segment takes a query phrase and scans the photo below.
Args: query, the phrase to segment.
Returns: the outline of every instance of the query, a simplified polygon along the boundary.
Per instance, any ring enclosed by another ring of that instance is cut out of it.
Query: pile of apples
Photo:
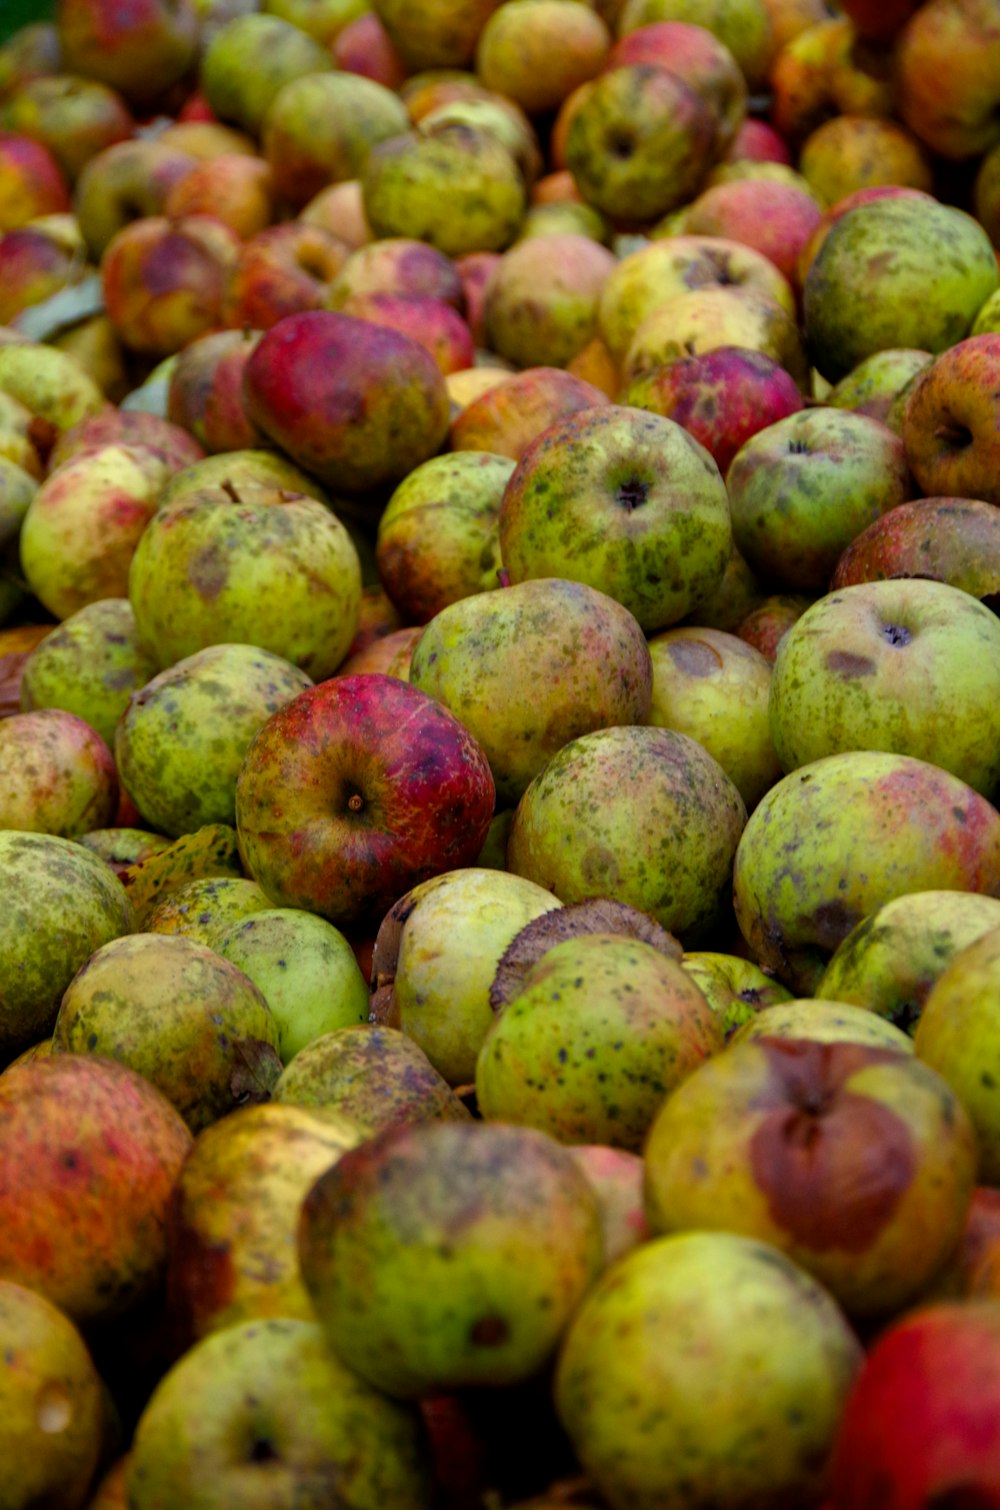
[[[1000,1503],[1000,0],[177,0],[60,0],[0,45],[0,1508],[31,1510],[919,1510]]]

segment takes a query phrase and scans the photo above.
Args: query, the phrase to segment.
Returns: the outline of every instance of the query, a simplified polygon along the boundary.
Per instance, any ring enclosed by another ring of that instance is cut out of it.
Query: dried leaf
[[[231,877],[241,878],[243,874],[235,829],[223,824],[205,825],[193,834],[184,835],[168,848],[126,868],[120,877],[127,888],[135,910],[137,927],[141,929],[155,906],[167,896],[189,882],[196,880]]]

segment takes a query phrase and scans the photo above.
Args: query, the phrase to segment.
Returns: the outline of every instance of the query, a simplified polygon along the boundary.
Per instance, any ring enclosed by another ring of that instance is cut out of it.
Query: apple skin
[[[42,1293],[79,1324],[120,1315],[153,1294],[165,1276],[167,1256],[166,1222],[172,1190],[193,1138],[176,1108],[141,1075],[121,1064],[93,1055],[52,1055],[9,1069],[0,1079],[0,1209],[3,1215],[0,1243],[0,1275]]]
[[[528,115],[539,116],[557,110],[564,99],[579,85],[596,76],[606,63],[612,39],[604,20],[590,7],[575,13],[568,12],[566,0],[525,0],[523,13],[511,13],[501,4],[488,18],[477,40],[475,60],[476,74],[488,88],[515,101]]]
[[[604,1240],[605,1267],[650,1238],[642,1199],[643,1163],[641,1156],[603,1145],[572,1145],[570,1151],[598,1196],[601,1211]]]
[[[57,23],[62,65],[66,72],[100,80],[118,90],[135,105],[149,105],[184,75],[195,60],[199,34],[198,12],[191,0],[125,0],[110,10],[98,0],[59,0]]]
[[[863,583],[828,593],[804,613],[784,638],[777,654],[769,699],[769,720],[776,753],[785,772],[846,749],[889,750],[931,762],[956,775],[986,797],[994,797],[1000,784],[1000,622],[991,610],[961,590],[939,582],[903,579]]]
[[[168,191],[164,204],[164,213],[172,220],[195,214],[212,214],[223,221],[243,239],[250,237],[272,224],[277,212],[277,194],[272,172],[268,164],[254,155],[234,152],[215,154],[198,163]]]
[[[333,42],[332,55],[338,69],[368,78],[395,92],[399,90],[409,74],[406,65],[374,11],[363,11],[340,30]]]
[[[307,33],[276,15],[252,13],[236,16],[209,37],[200,60],[199,86],[216,118],[237,125],[257,141],[260,137],[267,111],[282,87],[293,79],[313,73],[331,71],[334,65],[328,50]]]
[[[865,416],[827,406],[817,406],[794,413],[752,436],[734,457],[727,474],[734,543],[759,578],[775,588],[798,593],[823,592],[843,551],[864,528],[912,496],[913,487],[902,442],[889,428]]]
[[[781,46],[773,61],[769,81],[772,91],[768,120],[786,142],[797,149],[809,134],[826,120],[844,114],[885,117],[893,113],[895,92],[887,49],[860,46],[858,34],[846,15],[831,16],[827,11]]]
[[[325,307],[336,310],[349,298],[362,293],[389,293],[428,297],[450,303],[461,315],[465,308],[465,287],[459,263],[425,242],[406,235],[382,238],[354,249],[333,281]],[[494,265],[499,253],[486,253]]]
[[[910,390],[903,416],[903,439],[910,466],[925,495],[978,498],[994,505],[1000,504],[1000,441],[997,436],[997,402],[994,394],[1000,379],[1000,332],[987,332],[959,341],[925,367]]]
[[[357,1510],[430,1510],[432,1499],[427,1448],[416,1411],[386,1398],[349,1372],[329,1349],[320,1327],[311,1319],[273,1318],[237,1324],[200,1340],[160,1380],[138,1422],[126,1478],[127,1504],[135,1510],[183,1504],[190,1510],[205,1510],[221,1501],[231,1510],[256,1510],[269,1499],[276,1504],[333,1504],[338,1496]]]
[[[908,1055],[914,1054],[912,1040],[900,1029],[883,1017],[865,1007],[816,996],[808,998],[793,998],[765,1007],[740,1026],[730,1040],[734,1044],[761,1039],[800,1040],[821,1044],[846,1043]]]
[[[1000,924],[1000,899],[969,892],[925,891],[902,895],[862,920],[838,946],[816,988],[819,996],[868,1008],[913,1035],[929,991],[957,953]]]
[[[331,232],[352,251],[372,242],[373,234],[364,213],[360,179],[352,179],[329,185],[318,193],[303,209],[298,217],[301,222],[314,225]]]
[[[17,228],[40,216],[55,213],[68,213],[71,209],[70,190],[62,171],[50,150],[40,142],[15,132],[0,131],[0,232]]]
[[[709,29],[685,22],[664,20],[639,27],[620,36],[607,57],[604,70],[639,63],[660,67],[681,77],[712,105],[717,116],[716,155],[721,157],[732,143],[747,114],[748,92],[745,77],[729,49]]]
[[[325,228],[298,220],[265,227],[243,243],[227,279],[222,302],[221,321],[229,327],[264,331],[289,315],[324,307],[332,286],[348,256],[347,245]]]
[[[91,829],[109,825],[117,811],[119,794],[118,776],[110,750],[100,735],[80,718],[59,708],[19,713],[0,721],[0,767],[6,772],[0,802],[0,827],[16,831],[48,833],[73,838]]]
[[[844,1408],[833,1459],[831,1510],[864,1510],[877,1504],[881,1510],[910,1510],[937,1502],[989,1506],[995,1501],[1000,1462],[1000,1434],[997,1430],[997,1406],[1000,1399],[1000,1311],[991,1299],[926,1305],[910,1311],[878,1336]]]
[[[397,482],[440,449],[448,430],[449,408],[443,374],[427,351],[406,336],[333,311],[312,311],[290,316],[265,333],[245,368],[244,397],[249,418],[298,464],[343,492],[360,493]]]
[[[155,663],[139,644],[134,615],[127,599],[108,597],[87,605],[57,626],[30,652],[24,664],[20,687],[20,706],[22,713],[42,708],[61,708],[85,720],[113,748],[116,726],[132,692],[144,686],[157,671]]]
[[[711,286],[678,294],[657,305],[640,323],[622,361],[622,381],[629,383],[670,362],[723,347],[739,347],[761,351],[779,363],[790,374],[803,393],[809,389],[809,369],[800,334],[794,318],[772,298],[749,289]]]
[[[989,234],[994,246],[1000,245],[1000,142],[983,156],[978,168],[973,187],[973,206],[976,217]]]
[[[586,235],[570,232],[540,238],[530,237],[507,250],[491,276],[485,291],[485,331],[489,349],[521,368],[537,366],[564,367],[596,333],[597,306],[604,283],[618,262],[613,253]],[[540,0],[520,0],[520,3],[540,3]]]
[[[697,947],[717,920],[730,885],[733,856],[746,820],[746,808],[735,786],[715,760],[695,740],[670,730],[633,725],[597,730],[568,742],[551,758],[525,792],[516,809],[507,847],[507,869],[543,885],[565,903],[609,895],[653,916],[688,947]]]
[[[743,1025],[771,1005],[790,1001],[791,993],[761,970],[751,961],[735,955],[713,951],[689,951],[682,956],[681,964],[698,986],[719,1018],[727,1041]]]
[[[684,234],[714,236],[742,242],[769,258],[789,281],[794,281],[799,253],[821,219],[822,206],[811,193],[795,185],[750,178],[709,186],[684,209]]]
[[[217,328],[222,322],[222,304],[227,279],[238,258],[241,244],[237,234],[221,221],[207,215],[195,215],[171,223],[165,216],[144,217],[123,227],[106,247],[100,267],[107,314],[121,340],[130,350],[160,359],[180,350],[192,340]]]
[[[671,361],[628,383],[620,393],[623,405],[645,409],[671,419],[682,426],[709,451],[724,476],[737,452],[753,435],[804,407],[802,392],[790,373],[766,353],[739,346],[723,346]]]
[[[668,1505],[814,1506],[820,1502],[841,1410],[863,1356],[857,1339],[829,1292],[772,1246],[730,1233],[700,1231],[652,1239],[622,1258],[593,1286],[573,1318],[561,1348],[555,1380],[556,1409],[583,1468],[614,1510],[657,1510]]]
[[[546,429],[524,452],[506,487],[499,517],[501,558],[513,584],[543,577],[572,578],[606,593],[627,607],[647,633],[668,627],[689,613],[718,586],[733,546],[729,502],[719,469],[709,453],[683,428],[669,419],[627,406],[607,405],[580,412]]]
[[[737,131],[722,160],[726,162],[772,162],[792,166],[791,154],[783,137],[767,122],[754,117],[747,117]]]
[[[29,225],[0,234],[0,325],[11,325],[21,313],[47,299],[60,290],[77,284],[86,273],[80,244],[62,240],[39,225]]]
[[[335,679],[300,694],[266,722],[249,747],[237,783],[237,826],[244,863],[276,906],[301,906],[341,926],[381,916],[407,889],[430,876],[474,861],[486,836],[495,801],[495,788],[485,754],[456,718],[426,693],[396,678],[374,673]]]
[[[902,504],[881,517],[855,538],[841,556],[831,580],[831,591],[859,583],[897,577],[924,577],[948,583],[993,606],[1000,595],[1000,517],[995,506],[977,499],[928,497]]]
[[[529,445],[553,424],[583,410],[611,403],[606,394],[590,383],[558,368],[534,367],[505,378],[469,403],[452,422],[450,433],[450,450],[455,451],[483,451],[519,460]]]
[[[477,354],[471,330],[453,306],[442,300],[416,295],[370,292],[350,296],[339,306],[343,313],[396,331],[413,339],[428,351],[445,376],[457,371],[472,369]]]
[[[473,62],[478,37],[500,0],[431,0],[418,8],[404,0],[379,0],[373,8],[411,74],[426,70],[469,68]]]
[[[740,930],[758,963],[800,996],[812,995],[832,952],[863,917],[908,891],[947,889],[1000,895],[1000,812],[958,778],[914,757],[871,751],[855,751],[825,757],[783,778],[766,794],[749,819],[736,853],[733,878],[735,911]]]
[[[4,128],[34,137],[48,147],[70,183],[74,183],[89,160],[104,149],[131,137],[135,129],[135,122],[121,95],[95,78],[65,73],[60,73],[25,82],[0,101],[0,123]]]
[[[127,225],[138,219],[163,215],[171,191],[198,166],[198,158],[156,139],[133,138],[108,147],[90,159],[80,174],[74,189],[73,206],[81,232],[91,257],[98,262],[115,235]]]
[[[153,904],[142,919],[144,932],[183,936],[195,943],[207,945],[216,932],[229,923],[266,909],[269,900],[254,881],[230,875],[185,881],[172,889]]]
[[[995,9],[989,0],[931,0],[916,11],[897,37],[894,53],[899,113],[906,125],[935,153],[953,162],[978,157],[1000,141],[997,108],[1000,104],[1000,35],[997,30]]]
[[[262,332],[245,329],[221,331],[196,338],[181,351],[169,379],[167,412],[169,421],[191,433],[207,453],[250,449],[267,445],[263,435],[246,417],[242,399],[242,381],[246,363]]]
[[[864,358],[881,349],[906,347],[938,353],[964,339],[981,304],[997,288],[1000,275],[994,250],[985,231],[970,215],[921,195],[876,198],[849,211],[834,222],[807,271],[802,289],[806,338],[815,365],[825,379],[836,383]]]
[[[933,167],[928,153],[911,133],[894,121],[857,115],[842,115],[823,122],[803,141],[799,157],[799,170],[823,204],[831,205],[859,189],[883,184],[902,185],[930,193],[934,186]]]
[[[933,359],[930,353],[906,348],[877,352],[864,359],[827,393],[824,402],[829,406],[848,409],[878,420],[899,431],[893,422],[895,408],[902,392]]]

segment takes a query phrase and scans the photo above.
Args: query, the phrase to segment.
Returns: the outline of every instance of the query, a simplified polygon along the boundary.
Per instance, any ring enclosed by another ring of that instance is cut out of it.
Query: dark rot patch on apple
[[[187,1224],[180,1215],[180,1200],[175,1192],[170,1232],[170,1253],[168,1271],[168,1300],[171,1312],[191,1339],[203,1335],[213,1319],[223,1313],[232,1302],[236,1283],[236,1272],[230,1244],[207,1241],[198,1229]]]
[[[848,679],[859,678],[873,674],[875,670],[875,664],[873,660],[866,656],[846,651],[830,651],[826,658],[826,663],[829,670]]]
[[[904,1122],[886,1105],[849,1090],[851,1075],[868,1066],[897,1059],[895,1052],[849,1043],[821,1043],[763,1038],[759,1042],[769,1061],[774,1099],[752,1139],[750,1151],[754,1180],[767,1197],[771,1219],[803,1247],[817,1252],[832,1249],[865,1252],[889,1222],[915,1175],[915,1155],[912,1137]]]
[[[705,641],[690,639],[679,639],[669,643],[668,652],[671,660],[680,672],[689,677],[696,678],[708,677],[719,672],[723,667],[723,658],[716,649]]]

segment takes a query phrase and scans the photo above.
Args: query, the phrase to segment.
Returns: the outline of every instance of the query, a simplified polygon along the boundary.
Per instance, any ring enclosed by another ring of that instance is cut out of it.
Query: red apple
[[[517,460],[532,441],[552,424],[582,410],[610,402],[606,395],[594,386],[558,368],[532,367],[505,380],[468,404],[455,419],[451,431],[451,449],[488,451]]]
[[[958,587],[996,609],[1000,604],[1000,509],[981,500],[956,497],[925,497],[901,504],[876,520],[852,541],[838,562],[830,585],[832,591],[858,583],[896,577],[926,577]]]
[[[103,0],[59,0],[57,19],[63,66],[68,71],[110,84],[134,104],[149,104],[180,79],[195,60],[199,34],[199,15],[194,0],[117,0],[110,6]]]
[[[751,161],[764,162],[769,161],[792,166],[792,158],[788,146],[779,132],[766,122],[753,117],[745,119],[729,146],[723,160],[727,162]]]
[[[953,161],[976,158],[1000,141],[1000,21],[995,0],[929,0],[918,8],[902,30],[893,50],[898,87],[898,112],[914,134],[934,152]]]
[[[106,249],[101,266],[106,312],[122,342],[134,351],[157,357],[170,356],[197,337],[217,328],[222,324],[222,306],[226,280],[239,255],[240,240],[228,226],[210,216],[198,215],[172,222],[159,215],[138,220],[120,230]]]
[[[270,166],[257,156],[234,152],[216,154],[199,163],[169,190],[164,207],[167,217],[175,219],[194,214],[210,214],[223,221],[241,238],[249,238],[268,227],[275,218],[276,191]]]
[[[332,53],[335,63],[340,70],[361,75],[397,92],[408,76],[407,66],[397,51],[375,11],[366,11],[345,26],[338,34],[333,44]]]
[[[29,137],[0,130],[0,231],[16,228],[42,215],[69,212],[71,205],[68,185],[58,164],[48,148]]]
[[[373,292],[354,294],[341,305],[342,313],[366,320],[410,337],[429,352],[444,374],[470,369],[475,362],[475,345],[471,329],[455,308],[442,300],[423,296]]]
[[[744,243],[768,257],[790,281],[794,282],[799,254],[821,219],[821,205],[808,191],[793,184],[751,179],[743,179],[715,185],[703,191],[684,211],[684,233],[720,237]]]
[[[242,398],[242,384],[246,364],[262,333],[245,329],[216,332],[196,339],[180,352],[169,379],[168,400],[168,419],[190,432],[208,453],[264,448],[267,441],[246,416]]]
[[[323,307],[331,285],[349,255],[347,246],[330,232],[317,225],[294,221],[264,228],[246,241],[229,276],[223,302],[223,321],[230,326],[265,330],[290,314]]]
[[[903,440],[910,467],[925,495],[973,497],[995,505],[1000,504],[1000,332],[990,332],[962,339],[944,351],[922,370],[911,389],[903,415]]]
[[[276,905],[299,907],[319,913],[339,926],[381,917],[402,894],[420,882],[448,870],[473,864],[485,839],[494,808],[495,787],[486,756],[464,726],[434,698],[398,678],[372,673],[329,680],[297,696],[264,724],[247,751],[237,784],[237,824],[244,864]]]
[[[25,310],[41,302],[65,287],[79,282],[87,270],[78,246],[74,246],[71,240],[64,240],[43,227],[28,225],[0,234],[0,324],[9,325]]]

